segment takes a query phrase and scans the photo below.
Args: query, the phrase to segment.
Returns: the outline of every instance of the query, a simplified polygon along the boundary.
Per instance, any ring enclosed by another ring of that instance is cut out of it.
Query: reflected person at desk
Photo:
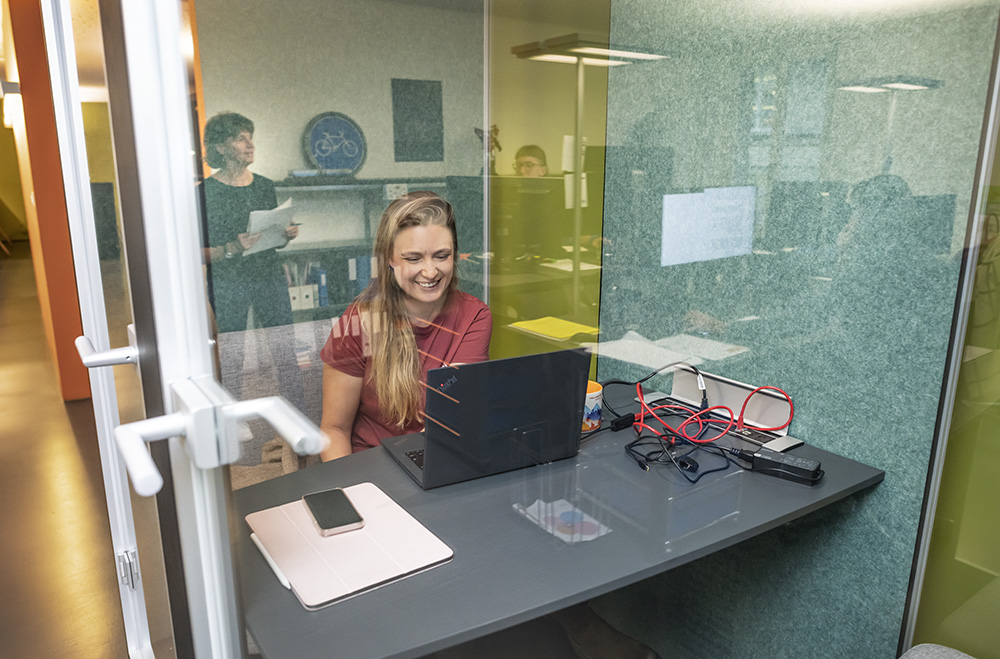
[[[516,152],[515,159],[513,166],[517,176],[532,177],[545,177],[548,173],[546,156],[544,151],[541,147],[532,144],[523,146]]]
[[[384,212],[376,234],[373,255],[377,264],[377,275],[337,321],[320,355],[323,361],[323,403],[321,428],[331,442],[321,457],[326,461],[381,445],[382,439],[422,430],[427,370],[449,364],[487,361],[493,321],[488,307],[480,300],[457,289],[455,265],[458,248],[454,211],[449,203],[432,192],[412,192],[392,202]]]

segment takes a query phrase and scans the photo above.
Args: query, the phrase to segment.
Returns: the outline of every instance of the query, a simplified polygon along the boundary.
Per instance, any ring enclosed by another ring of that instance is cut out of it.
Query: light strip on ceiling
[[[642,60],[653,60],[666,59],[666,56],[647,53],[612,49],[586,46],[588,47],[581,47],[571,48],[569,51],[582,54]]]
[[[844,91],[866,93],[884,93],[890,91],[883,87],[854,86],[845,86],[837,89]]]
[[[926,90],[931,88],[925,85],[909,84],[911,83],[895,82],[897,83],[888,83],[883,85],[883,87],[891,89],[902,90]]]
[[[539,61],[562,63],[576,63],[579,58],[574,56],[551,53],[546,53],[529,57],[528,59]],[[582,57],[581,59],[584,65],[591,66],[600,66],[607,67],[624,65],[628,62]]]

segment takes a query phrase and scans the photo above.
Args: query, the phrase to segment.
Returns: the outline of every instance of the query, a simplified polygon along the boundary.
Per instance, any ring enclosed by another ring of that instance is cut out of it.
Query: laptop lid
[[[425,489],[432,488],[570,457],[578,453],[590,354],[582,348],[434,369],[428,372],[423,468],[417,482]],[[403,453],[404,445],[412,445],[412,438],[393,438],[382,443],[408,473],[415,475]]]

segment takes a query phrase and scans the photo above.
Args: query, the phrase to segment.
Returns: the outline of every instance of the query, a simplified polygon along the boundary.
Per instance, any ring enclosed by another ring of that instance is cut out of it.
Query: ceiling
[[[747,16],[769,16],[772,22],[825,22],[871,15],[883,18],[983,4],[992,4],[993,0],[827,0],[823,2],[803,2],[799,0],[701,0],[697,2],[686,2],[682,0],[662,0],[646,6],[650,14],[646,20],[667,20],[670,25],[696,24],[738,29]],[[489,6],[494,15],[553,25],[579,24],[578,32],[606,32],[610,9],[615,0],[491,0]],[[98,0],[69,0],[72,17],[77,60],[84,97],[104,87],[103,58]],[[380,0],[384,2],[432,7],[454,11],[482,12],[485,0]],[[639,0],[632,0],[621,5],[633,5]],[[189,0],[180,0],[186,6]]]

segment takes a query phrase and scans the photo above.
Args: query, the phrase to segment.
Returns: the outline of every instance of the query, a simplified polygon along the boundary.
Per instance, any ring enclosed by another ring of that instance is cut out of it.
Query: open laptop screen
[[[574,456],[578,452],[590,355],[584,349],[574,349],[429,370],[424,441],[423,470],[419,477],[408,470],[426,489]],[[389,439],[382,444],[398,462],[397,440]]]

